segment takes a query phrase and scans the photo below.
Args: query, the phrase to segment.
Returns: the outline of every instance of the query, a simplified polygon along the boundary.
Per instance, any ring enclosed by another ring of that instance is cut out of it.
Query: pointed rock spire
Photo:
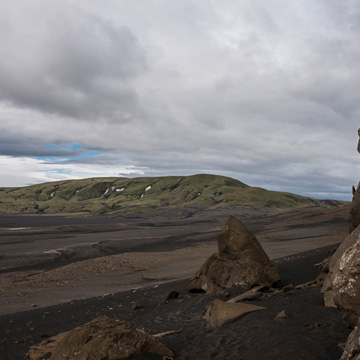
[[[270,286],[279,281],[280,277],[277,268],[272,264],[267,255],[256,238],[246,227],[242,222],[233,216],[230,216],[223,230],[218,236],[218,248],[219,252],[212,255],[203,265],[190,281],[189,291],[204,291],[208,293],[223,288],[235,286],[240,286],[246,288],[250,288],[256,284],[261,284]]]

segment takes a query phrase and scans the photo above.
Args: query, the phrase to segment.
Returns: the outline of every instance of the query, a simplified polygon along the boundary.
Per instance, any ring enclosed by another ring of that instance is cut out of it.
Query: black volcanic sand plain
[[[342,314],[336,309],[324,308],[320,287],[309,287],[278,294],[251,303],[268,308],[263,311],[252,313],[237,321],[215,330],[207,330],[203,314],[206,306],[217,295],[191,294],[187,291],[189,279],[210,255],[217,250],[216,237],[225,224],[230,213],[236,216],[255,234],[270,257],[279,268],[283,285],[304,283],[315,278],[321,269],[313,266],[331,255],[338,245],[348,234],[348,206],[336,209],[306,208],[270,214],[250,207],[235,207],[212,211],[199,211],[195,208],[151,213],[131,217],[65,217],[0,215],[0,360],[26,359],[26,353],[31,345],[87,322],[101,314],[113,315],[143,327],[151,334],[182,328],[181,333],[161,339],[175,354],[175,359],[339,359],[341,354],[338,343],[345,342],[350,330],[342,320]],[[170,289],[180,292],[180,298],[165,304],[165,295]],[[275,315],[284,309],[288,315],[288,319],[274,320]],[[232,288],[227,290],[232,297],[240,294],[244,290]],[[140,302],[142,310],[130,310],[134,302]],[[138,355],[138,359],[157,358],[149,355]]]

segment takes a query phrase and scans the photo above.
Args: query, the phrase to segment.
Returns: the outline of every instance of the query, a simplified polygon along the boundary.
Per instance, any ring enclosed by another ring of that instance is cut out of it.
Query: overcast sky
[[[0,186],[22,186],[47,181],[98,176],[148,176],[211,173],[233,177],[252,186],[291,192],[318,198],[351,199],[351,187],[360,181],[360,155],[356,151],[360,121],[360,7],[358,1],[320,0],[220,0],[30,0],[4,0],[0,6]]]

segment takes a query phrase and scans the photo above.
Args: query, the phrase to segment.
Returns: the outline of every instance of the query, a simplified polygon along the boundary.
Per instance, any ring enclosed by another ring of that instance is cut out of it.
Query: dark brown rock
[[[131,310],[141,310],[143,308],[140,302],[138,301],[137,301],[132,305]]]
[[[165,303],[168,303],[170,299],[171,300],[176,299],[179,297],[179,292],[173,290],[169,291],[166,295],[165,299]]]
[[[221,290],[221,287],[215,283],[207,275],[209,272],[210,267],[212,267],[219,257],[219,253],[214,253],[216,254],[211,255],[208,260],[204,263],[200,269],[193,277],[190,281],[189,287],[189,291],[193,292],[198,291],[203,291],[207,293],[211,293],[216,291]]]
[[[337,307],[347,312],[347,319],[350,323],[355,324],[360,316],[360,225],[343,242],[330,260],[329,265],[329,273],[324,283],[323,288],[325,305],[329,307]]]
[[[135,355],[144,352],[148,352],[166,356],[173,357],[173,352],[160,342],[147,333],[142,329],[130,323],[118,319],[114,317],[112,318],[102,315],[85,324],[51,339],[45,343],[40,344],[44,346],[51,344],[51,360],[86,360],[90,359],[95,360],[122,360],[129,359]],[[28,354],[32,360],[39,359],[31,348]],[[37,345],[38,354],[50,352],[43,349]],[[51,340],[58,341],[55,345]]]
[[[265,262],[269,259],[260,244],[256,238],[245,226],[240,220],[231,215],[228,220],[226,225],[222,232],[218,236],[218,248],[220,257],[232,260],[239,260],[241,261],[251,259],[258,262]]]
[[[46,355],[52,354],[54,351],[59,342],[67,335],[67,332],[63,332],[53,337],[43,340],[40,344],[31,346],[28,353],[27,352],[27,357],[31,360],[39,360],[46,359],[49,357]]]
[[[198,291],[202,290],[208,293],[224,288],[235,286],[240,286],[248,289],[259,284],[270,286],[279,281],[280,277],[277,269],[270,261],[267,255],[256,238],[245,226],[241,221],[231,215],[224,229],[218,236],[218,246],[219,252],[212,255],[204,264],[191,280],[189,287],[190,291]]]

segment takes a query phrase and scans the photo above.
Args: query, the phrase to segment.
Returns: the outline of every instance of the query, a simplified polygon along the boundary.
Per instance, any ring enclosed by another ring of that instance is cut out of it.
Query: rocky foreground
[[[94,218],[85,226],[92,229],[93,234],[82,233],[82,228],[74,225],[67,227],[47,227],[43,234],[41,229],[16,227],[16,218],[11,228],[4,228],[1,246],[8,251],[9,257],[0,260],[7,267],[1,275],[3,309],[9,309],[0,318],[0,359],[47,359],[52,355],[51,359],[173,359],[301,359],[356,359],[357,329],[352,334],[344,352],[345,344],[353,326],[344,320],[344,315],[351,313],[334,298],[334,307],[325,307],[321,284],[325,278],[330,279],[335,270],[334,266],[343,255],[339,255],[338,242],[344,240],[348,231],[347,221],[349,209],[335,210],[311,209],[271,215],[239,212],[252,229],[256,229],[256,236],[241,222],[231,216],[226,226],[218,227],[225,219],[224,213],[218,222],[209,221],[209,217],[198,219],[189,227],[178,221],[168,228],[165,223],[136,225],[135,220],[127,224],[103,220],[108,232],[99,232],[101,227],[94,227]],[[146,275],[162,273],[160,278],[144,281],[132,290],[118,292],[113,285],[140,273],[143,280]],[[32,253],[34,264],[31,268],[22,268],[22,257],[9,256],[16,253],[16,242],[29,243],[38,251]],[[55,301],[51,294],[60,295],[59,288],[80,299],[69,301]],[[81,299],[76,295],[82,287],[90,287],[93,294],[103,295]],[[186,271],[185,279],[168,282],[173,272]],[[61,240],[68,246],[54,255],[51,244],[55,245]],[[356,230],[343,244],[350,243],[353,249],[358,237]],[[45,302],[28,303],[34,293]],[[198,289],[190,287],[196,278],[201,278]],[[123,242],[120,233],[127,239],[132,235],[135,243]],[[89,236],[94,240],[99,236],[102,240],[88,245]],[[218,236],[218,247],[207,246]],[[289,255],[278,259],[274,255],[282,252]],[[19,313],[22,298],[23,309],[33,309]],[[262,246],[272,254],[270,261]],[[299,254],[298,249],[313,249]],[[48,225],[59,220],[48,220]],[[153,232],[153,238],[144,236]],[[333,244],[316,249],[323,244]],[[324,261],[332,256],[334,261]],[[246,269],[248,276],[241,276]],[[19,234],[5,235],[15,231]],[[44,243],[48,248],[44,254]],[[336,288],[330,284],[331,292]]]
[[[249,360],[258,359],[340,359],[352,325],[344,321],[344,312],[336,307],[324,307],[324,296],[321,292],[321,285],[325,277],[326,261],[338,248],[336,244],[293,255],[270,261],[253,233],[231,216],[229,221],[218,237],[218,254],[209,258],[215,258],[214,268],[220,270],[204,273],[193,271],[193,279],[200,275],[204,284],[213,284],[208,288],[191,289],[191,278],[164,283],[160,281],[145,287],[39,308],[36,302],[32,310],[24,312],[14,312],[0,316],[0,359],[43,359],[47,358],[58,359],[87,359],[91,355],[93,359],[172,359],[220,359],[229,358]],[[309,218],[309,214],[292,213],[269,217],[261,215],[254,220],[261,242],[265,245],[277,233],[278,245],[285,250],[290,242],[306,247],[308,243],[321,244],[323,238],[336,240],[344,238],[348,211],[342,211],[317,212],[318,225],[308,223],[306,229],[298,223],[300,218]],[[81,264],[96,264],[103,269],[106,257],[96,257]],[[69,265],[61,266],[57,262],[57,268],[41,272],[62,275]],[[240,265],[255,269],[246,279],[242,279]],[[267,263],[268,274],[258,271],[261,267],[254,266],[258,261]],[[351,336],[355,339],[348,351],[354,354],[356,350],[356,331]],[[187,261],[183,252],[178,260],[185,269]],[[195,250],[194,243],[188,249],[183,243],[177,251]],[[30,283],[37,286],[35,280],[39,275],[29,273]],[[17,283],[19,291],[24,291],[25,281]],[[204,245],[209,234],[206,230],[201,236]],[[225,282],[222,276],[226,272],[233,282]],[[42,289],[44,299],[51,288]],[[70,282],[65,285],[70,290],[73,283],[69,277]],[[275,230],[274,224],[282,222],[281,227]],[[154,249],[160,250],[159,244],[153,243]],[[266,231],[267,237],[262,236],[261,228]],[[148,253],[148,258],[153,258],[156,253]],[[150,271],[139,268],[134,272]],[[245,284],[234,282],[236,277]],[[94,284],[100,284],[93,275]],[[36,287],[31,292],[42,290]],[[343,359],[353,359],[352,355]],[[44,263],[45,269],[50,264]],[[246,282],[250,277],[252,283]],[[203,269],[200,262],[198,268]],[[74,262],[71,267],[80,262]]]
[[[233,298],[245,292],[240,288],[230,288],[221,293],[201,294],[188,292],[189,279],[83,300],[74,301],[65,304],[0,316],[1,359],[25,359],[30,347],[62,332],[67,331],[86,323],[103,314],[130,322],[144,329],[148,334],[156,334],[176,330],[180,331],[159,340],[174,353],[174,359],[242,359],[246,360],[271,359],[329,359],[339,359],[343,351],[337,344],[345,342],[351,330],[342,318],[342,314],[337,308],[325,308],[319,286],[300,288],[295,287],[314,279],[319,274],[319,268],[314,266],[330,255],[335,250],[332,246],[273,261],[279,270],[283,283],[295,285],[284,291],[274,293],[265,290],[263,296],[245,303],[265,308],[264,310],[250,313],[236,321],[218,328],[208,329],[206,321],[203,317],[206,307],[217,298],[224,299]],[[147,353],[137,354],[133,359],[161,359],[161,357]],[[178,297],[166,300],[166,296],[171,291],[178,292]]]

